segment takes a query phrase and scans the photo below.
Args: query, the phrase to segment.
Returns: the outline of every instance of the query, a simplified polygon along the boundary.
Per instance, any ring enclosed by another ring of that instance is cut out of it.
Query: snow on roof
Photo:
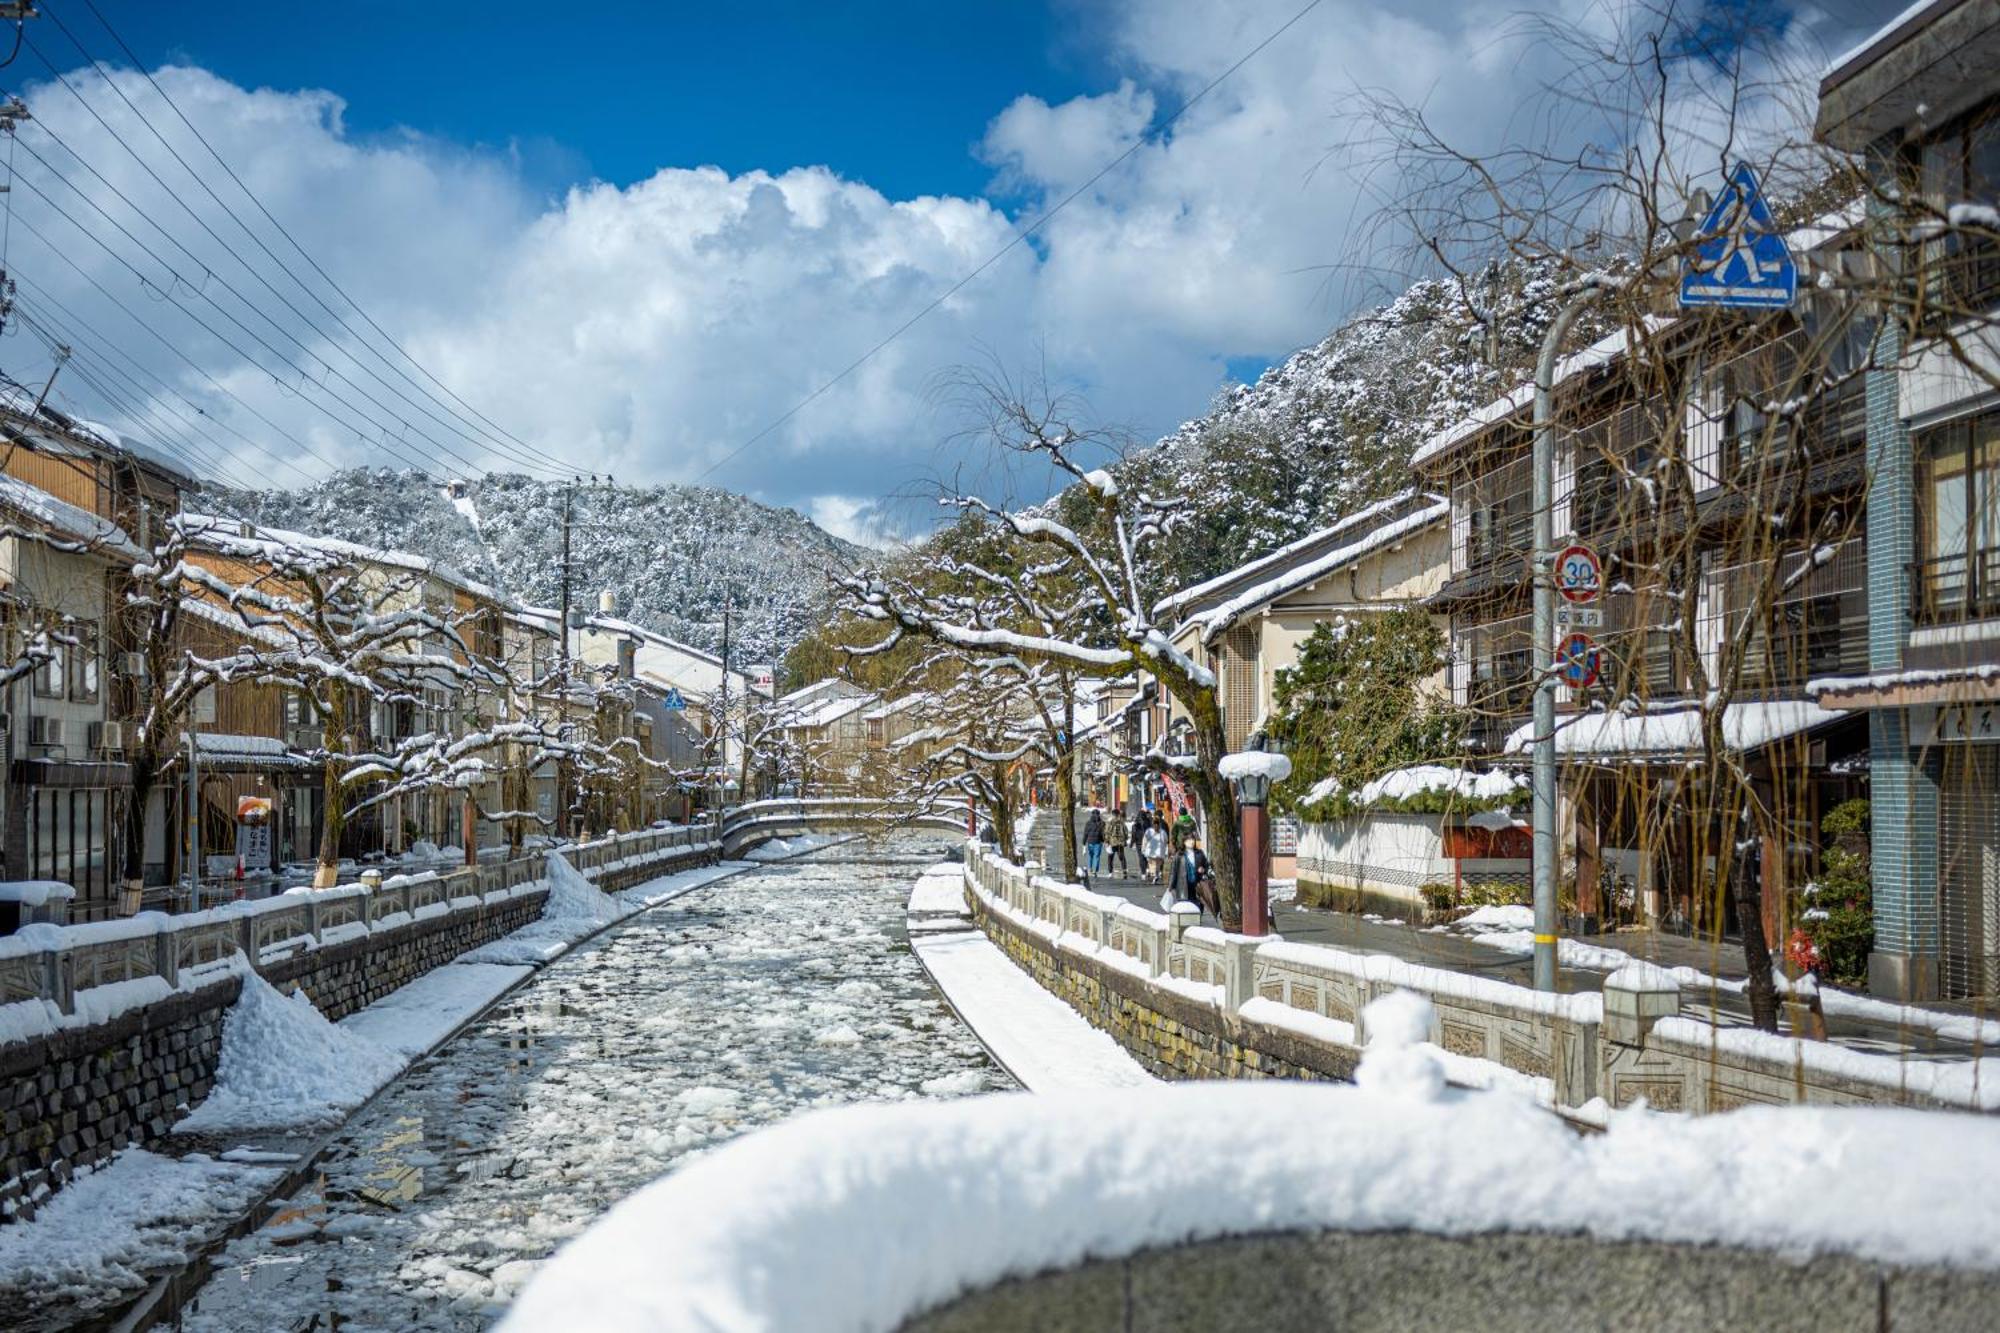
[[[108,426],[56,408],[45,401],[37,406],[37,395],[16,384],[0,382],[0,408],[19,418],[37,433],[37,444],[60,446],[71,441],[78,441],[116,455],[122,454],[167,474],[191,488],[198,481],[183,465],[150,445],[126,438]]]
[[[461,590],[519,612],[523,609],[506,592],[472,579],[451,566],[411,552],[382,547],[374,547],[337,538],[299,532],[251,523],[251,536],[243,536],[241,520],[189,512],[180,516],[192,540],[226,541],[238,545],[251,544],[273,551],[289,547],[427,574]]]
[[[1390,771],[1361,786],[1354,795],[1355,804],[1369,806],[1385,800],[1400,800],[1431,792],[1447,793],[1469,800],[1491,800],[1512,797],[1524,784],[1518,776],[1497,770],[1478,771],[1441,765],[1416,765]],[[1328,777],[1315,784],[1306,794],[1304,804],[1313,804],[1339,793],[1340,785],[1336,778]]]
[[[868,720],[884,719],[929,701],[932,695],[925,691],[918,691],[883,703],[869,711],[864,717]]]
[[[1534,385],[1531,379],[1423,443],[1411,456],[1411,465],[1416,468],[1440,456],[1481,432],[1485,428],[1508,417],[1533,402]],[[1552,382],[1558,386],[1577,376],[1609,364],[1625,354],[1630,344],[1630,330],[1620,328],[1589,346],[1558,361]],[[1672,316],[1648,315],[1645,320],[1645,333],[1657,333],[1677,322]]]
[[[1833,59],[1822,72],[1822,80],[1831,80],[1867,59],[1871,59],[1900,39],[1904,29],[1926,11],[1957,2],[1957,0],[1916,0],[1900,13],[1852,47]]]
[[[1690,705],[1643,713],[1595,712],[1557,719],[1555,737],[1557,753],[1564,756],[1673,755],[1700,751],[1703,710]],[[1849,713],[1798,700],[1738,702],[1726,706],[1723,719],[1724,743],[1734,751],[1753,750],[1778,739],[1840,720]],[[1506,754],[1528,753],[1535,735],[1532,722],[1511,731],[1503,747]]]
[[[313,760],[292,750],[281,739],[261,735],[197,732],[193,734],[198,763],[257,768],[317,767]],[[169,762],[177,760],[183,756],[176,754]]]
[[[863,694],[856,696],[835,696],[815,702],[808,702],[804,707],[787,710],[782,724],[789,728],[815,729],[829,725],[868,705],[876,699],[874,695]]]
[[[1445,521],[1449,514],[1449,501],[1442,496],[1426,495],[1424,505],[1399,518],[1358,535],[1355,540],[1279,572],[1218,605],[1190,616],[1185,623],[1199,626],[1203,640],[1212,640],[1245,614],[1323,578],[1420,530]]]
[[[118,525],[11,476],[0,475],[0,504],[38,523],[56,536],[94,545],[128,558],[143,558],[144,554]]]
[[[1238,582],[1281,567],[1296,559],[1301,552],[1312,549],[1339,534],[1375,520],[1409,501],[1419,493],[1412,488],[1370,505],[1232,570],[1167,595],[1156,604],[1155,615],[1164,615],[1206,595]]]
[[[1805,692],[1816,700],[1825,696],[1879,691],[1905,687],[2000,682],[2000,662],[1983,662],[1938,668],[1917,668],[1877,673],[1863,676],[1814,678],[1806,683]]]

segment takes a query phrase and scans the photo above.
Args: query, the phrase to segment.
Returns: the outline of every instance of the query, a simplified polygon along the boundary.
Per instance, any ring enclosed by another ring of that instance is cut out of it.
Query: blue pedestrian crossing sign
[[[685,710],[686,704],[678,688],[669,688],[663,700],[663,707],[668,710]]]
[[[1685,260],[1679,298],[1681,307],[1786,308],[1796,299],[1798,276],[1796,264],[1761,194],[1754,172],[1748,163],[1738,163],[1721,194],[1695,235],[1695,253]]]

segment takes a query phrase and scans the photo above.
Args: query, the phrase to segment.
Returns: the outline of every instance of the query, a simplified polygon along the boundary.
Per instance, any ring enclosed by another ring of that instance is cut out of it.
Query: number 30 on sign
[[[1557,589],[1563,598],[1573,603],[1583,604],[1595,601],[1601,591],[1602,569],[1598,555],[1589,546],[1571,545],[1561,551],[1556,560],[1555,569]]]

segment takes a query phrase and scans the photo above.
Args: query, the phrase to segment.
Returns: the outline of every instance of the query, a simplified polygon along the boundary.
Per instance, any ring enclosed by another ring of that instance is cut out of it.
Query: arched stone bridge
[[[735,858],[753,846],[772,839],[814,834],[887,831],[895,827],[915,827],[950,831],[962,835],[967,831],[964,808],[937,806],[920,811],[907,802],[869,798],[812,798],[757,801],[724,811],[721,828],[722,857]]]

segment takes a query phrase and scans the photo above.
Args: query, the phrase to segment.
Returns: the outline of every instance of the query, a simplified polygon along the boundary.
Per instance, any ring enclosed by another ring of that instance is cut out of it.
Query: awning
[[[1646,712],[1595,712],[1557,716],[1555,738],[1557,757],[1575,760],[1626,758],[1661,759],[1699,755],[1702,743],[1703,711],[1691,705]],[[1788,736],[1839,721],[1850,714],[1799,699],[1732,703],[1725,708],[1722,723],[1724,743],[1733,751],[1751,751]],[[1535,735],[1532,722],[1511,731],[1503,747],[1505,754],[1529,754]]]
[[[201,770],[222,772],[258,772],[288,770],[318,770],[320,764],[308,756],[293,751],[277,738],[259,735],[212,733],[194,733],[196,760]],[[172,767],[185,763],[187,751],[184,743],[176,747],[167,766]]]

